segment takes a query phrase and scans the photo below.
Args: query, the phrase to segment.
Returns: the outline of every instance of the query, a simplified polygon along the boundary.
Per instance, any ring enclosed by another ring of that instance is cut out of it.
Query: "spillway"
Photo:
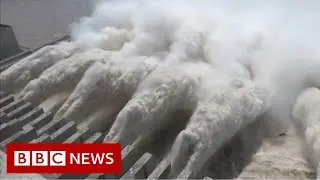
[[[307,162],[299,158],[299,140],[294,133],[290,132],[284,137],[281,136],[272,138],[271,141],[277,141],[281,142],[279,147],[271,144],[270,140],[263,140],[261,135],[263,125],[263,121],[259,120],[249,125],[248,125],[241,130],[237,130],[237,134],[221,146],[217,152],[210,155],[204,166],[197,167],[195,173],[186,169],[176,176],[180,179],[202,178],[206,179],[215,178],[247,178],[267,176],[271,173],[275,175],[271,177],[305,177],[312,178],[314,175]],[[1,91],[1,98],[0,102],[1,114],[1,148],[5,153],[5,145],[12,142],[35,143],[49,142],[62,143],[99,143],[108,142],[107,136],[117,114],[121,109],[116,109],[113,115],[101,120],[95,119],[97,125],[89,127],[83,125],[83,120],[76,118],[54,118],[59,108],[63,107],[61,101],[67,101],[66,92],[58,93],[59,94],[37,103],[31,103],[18,96],[19,92],[13,93]],[[123,170],[121,174],[114,175],[106,174],[42,174],[42,178],[57,179],[157,179],[173,178],[171,177],[172,168],[168,154],[173,147],[174,141],[180,132],[187,127],[187,119],[191,118],[192,111],[187,111],[183,110],[175,110],[170,116],[166,116],[170,125],[153,131],[149,139],[138,139],[134,142],[126,142],[123,147],[122,152]],[[290,160],[281,152],[284,149],[293,147],[297,148],[288,154],[294,156],[298,156],[298,158]],[[270,167],[265,164],[268,160],[272,160],[274,164]],[[84,103],[88,103],[96,97],[89,96]],[[66,37],[59,40],[68,42],[70,37]],[[297,163],[295,169],[290,169],[292,163]],[[255,138],[247,137],[254,133],[258,136]],[[283,172],[274,171],[276,167],[281,168]],[[102,124],[101,123],[105,124],[103,128],[93,128]],[[20,60],[19,57],[14,57],[16,62]],[[97,117],[105,118],[106,116],[99,116],[99,112]],[[245,144],[244,139],[251,143]],[[94,106],[93,111],[100,106]],[[76,113],[75,117],[80,117]],[[232,98],[231,94],[227,97]],[[107,91],[103,93],[112,93]],[[247,153],[239,153],[242,151]],[[60,42],[56,41],[53,44]]]
[[[237,15],[229,12],[229,6],[208,3],[204,1],[185,3],[178,1],[166,1],[162,3],[147,1],[132,2],[123,0],[118,2],[112,1],[99,3],[93,14],[72,25],[71,35],[32,50],[5,59],[0,62],[0,147],[4,152],[6,144],[15,142],[38,143],[50,142],[57,143],[99,143],[118,142],[122,144],[122,172],[118,174],[42,174],[42,178],[53,179],[187,179],[302,178],[317,178],[318,159],[311,163],[304,155],[306,140],[310,150],[313,144],[309,138],[317,138],[317,132],[312,132],[306,139],[298,132],[293,119],[308,123],[306,133],[310,133],[308,129],[316,130],[316,126],[308,124],[315,119],[306,119],[307,114],[292,114],[292,109],[302,91],[309,87],[320,88],[320,63],[316,39],[318,31],[314,31],[314,24],[300,19],[308,19],[310,14],[299,18],[287,18],[287,11],[280,8],[267,14],[266,18],[252,8]],[[299,99],[297,109],[305,109],[306,113],[317,114],[317,107],[309,108],[308,102]],[[293,28],[299,22],[305,29]],[[317,156],[318,147],[313,147],[312,153]],[[259,16],[257,21],[253,15]]]

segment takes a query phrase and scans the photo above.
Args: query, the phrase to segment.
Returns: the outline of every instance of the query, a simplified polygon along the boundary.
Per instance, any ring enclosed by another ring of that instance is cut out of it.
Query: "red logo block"
[[[7,144],[7,173],[109,173],[116,174],[121,173],[121,144]]]

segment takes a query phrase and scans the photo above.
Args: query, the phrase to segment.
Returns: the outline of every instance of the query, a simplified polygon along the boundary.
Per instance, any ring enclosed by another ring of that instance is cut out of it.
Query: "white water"
[[[196,172],[215,151],[245,125],[250,123],[263,113],[268,122],[265,128],[269,128],[271,137],[286,131],[291,119],[291,109],[299,93],[308,86],[320,87],[319,34],[320,30],[318,1],[273,1],[259,2],[248,0],[230,2],[202,0],[196,1],[172,0],[153,1],[143,0],[131,1],[127,0],[101,1],[91,17],[83,18],[80,22],[73,24],[73,42],[47,47],[24,59],[4,72],[0,76],[2,89],[6,91],[16,91],[24,87],[20,93],[19,98],[31,101],[37,104],[67,89],[73,91],[58,111],[55,118],[64,118],[80,122],[90,121],[90,126],[95,129],[106,124],[102,119],[109,119],[113,113],[120,111],[107,137],[109,140],[130,143],[140,136],[147,136],[157,129],[167,125],[166,117],[177,110],[195,111],[185,130],[180,133],[172,149],[173,175],[177,175],[182,169],[189,169]],[[191,149],[194,153],[183,153]]]
[[[320,90],[316,88],[309,88],[302,93],[298,98],[293,110],[293,118],[296,126],[301,136],[305,140],[306,148],[306,154],[314,167],[318,169],[317,175],[320,179],[319,169],[320,161],[320,114],[319,110],[320,102]]]
[[[60,60],[66,58],[71,55],[75,48],[73,44],[67,43],[63,43],[53,46],[48,46],[41,49],[33,54],[13,65],[12,67],[1,73],[0,80],[1,86],[1,90],[5,91],[10,92],[16,91],[25,86],[28,82],[32,80],[41,74],[44,70],[48,68]]]

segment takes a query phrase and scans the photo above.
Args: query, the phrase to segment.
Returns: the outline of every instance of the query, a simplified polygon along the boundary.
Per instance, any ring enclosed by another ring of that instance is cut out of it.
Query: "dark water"
[[[10,25],[14,28],[15,34],[21,46],[29,48],[34,48],[46,42],[57,38],[69,32],[69,25],[73,22],[78,20],[83,16],[90,15],[93,9],[94,5],[94,0],[0,0],[0,20],[2,24],[6,24]]]

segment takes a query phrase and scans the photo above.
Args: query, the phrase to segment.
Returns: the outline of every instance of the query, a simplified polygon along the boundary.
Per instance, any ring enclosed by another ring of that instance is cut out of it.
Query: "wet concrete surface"
[[[94,7],[95,0],[0,0],[0,20],[1,24],[7,24],[12,26],[19,43],[22,47],[31,48],[35,48],[47,42],[60,37],[70,32],[70,24],[80,19],[81,17],[90,15]]]

